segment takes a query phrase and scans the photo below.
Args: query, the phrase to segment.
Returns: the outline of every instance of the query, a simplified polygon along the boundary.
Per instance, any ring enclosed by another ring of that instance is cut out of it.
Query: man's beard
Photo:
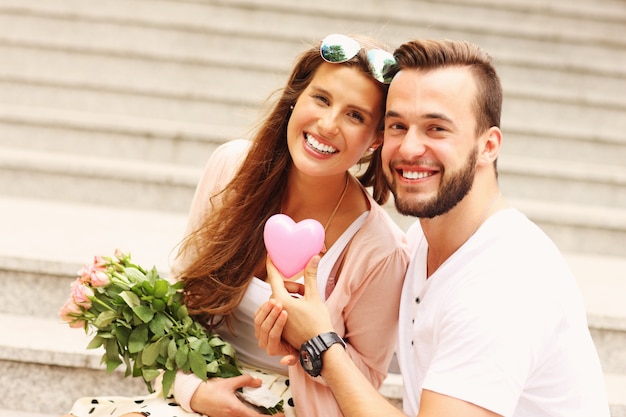
[[[462,169],[451,177],[443,180],[438,189],[437,195],[428,201],[424,202],[419,202],[411,200],[411,193],[406,194],[403,198],[398,198],[397,185],[394,179],[390,180],[387,175],[385,177],[394,196],[396,208],[400,214],[412,216],[420,218],[432,218],[446,213],[456,206],[471,190],[476,172],[477,148],[474,148]],[[446,172],[442,170],[442,178]]]

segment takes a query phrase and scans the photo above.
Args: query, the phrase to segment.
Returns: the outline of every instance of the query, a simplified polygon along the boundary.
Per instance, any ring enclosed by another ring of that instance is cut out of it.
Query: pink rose
[[[91,273],[91,284],[95,287],[103,287],[109,285],[110,281],[109,277],[104,271],[100,270],[93,270]]]
[[[91,299],[94,295],[93,290],[82,282],[80,278],[71,283],[71,297],[75,304],[88,309],[90,308],[92,304]]]
[[[106,275],[106,262],[103,257],[98,256],[94,256],[94,262],[90,265],[84,265],[78,273],[80,280],[84,283],[91,284],[95,287],[100,287],[108,285],[110,279]]]
[[[73,299],[69,299],[62,307],[59,313],[59,315],[64,322],[68,323],[71,328],[83,328],[85,325],[85,321],[78,318],[82,312],[80,307],[74,303]]]
[[[83,282],[88,284],[91,280],[91,266],[89,265],[84,265],[78,272],[79,279]]]
[[[106,265],[107,263],[105,259],[103,257],[99,256],[94,256],[94,259],[93,266],[95,269],[102,270],[106,269]]]

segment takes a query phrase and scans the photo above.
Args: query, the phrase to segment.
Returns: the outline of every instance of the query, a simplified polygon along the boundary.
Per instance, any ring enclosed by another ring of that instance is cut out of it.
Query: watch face
[[[300,353],[301,364],[303,368],[307,371],[311,371],[313,368],[313,364],[311,360],[311,358],[307,350],[302,350]]]

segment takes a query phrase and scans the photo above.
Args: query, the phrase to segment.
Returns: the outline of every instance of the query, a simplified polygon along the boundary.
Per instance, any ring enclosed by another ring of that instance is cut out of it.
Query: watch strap
[[[345,349],[346,345],[343,339],[336,332],[327,332],[314,337],[303,344],[300,351],[300,361],[304,370],[312,376],[315,377],[320,375],[322,368],[322,354],[331,346],[335,344],[341,344]]]

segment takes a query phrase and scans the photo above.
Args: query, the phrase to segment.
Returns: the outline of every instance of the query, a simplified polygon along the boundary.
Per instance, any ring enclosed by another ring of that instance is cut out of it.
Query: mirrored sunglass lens
[[[339,63],[347,61],[355,56],[361,48],[358,42],[344,35],[334,34],[326,37],[322,42],[320,50],[321,56],[327,61],[333,63]]]
[[[372,75],[379,81],[386,84],[390,83],[391,77],[385,76],[389,68],[396,63],[395,59],[391,53],[378,49],[368,50],[367,55]]]

